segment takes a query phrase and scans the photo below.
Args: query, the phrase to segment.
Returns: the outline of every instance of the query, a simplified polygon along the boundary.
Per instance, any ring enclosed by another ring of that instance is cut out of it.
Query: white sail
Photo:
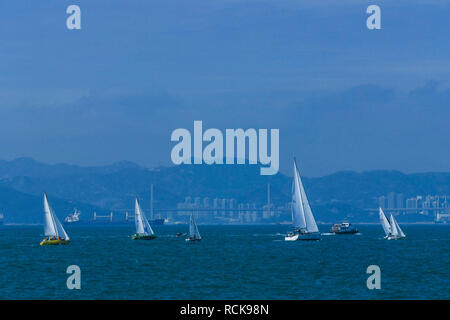
[[[392,214],[390,216],[391,235],[396,236],[400,235],[399,234],[397,227],[396,221],[395,220]]]
[[[69,238],[66,232],[55,214],[49,204],[46,194],[44,194],[44,232],[45,236],[60,237],[64,239],[69,240]]]
[[[390,233],[391,235],[391,228],[389,223],[383,211],[380,206],[379,211],[379,216],[381,224],[386,235],[387,237]]]
[[[58,236],[66,240],[69,240],[69,237],[66,232],[56,215],[54,215],[54,218],[57,229]]]
[[[294,177],[292,189],[292,218],[293,225],[295,229],[306,229],[306,223],[303,205],[302,204],[301,190],[300,183],[301,185],[299,174],[294,160]]]
[[[53,236],[53,237],[57,236],[56,226],[51,211],[47,198],[46,194],[44,194],[44,232],[45,236]]]
[[[318,228],[311,209],[306,193],[304,189],[298,169],[296,163],[294,159],[295,175],[296,180],[296,184],[299,187],[302,210],[304,214],[304,218],[306,225],[306,230],[309,232],[319,232]]]
[[[192,238],[199,239],[201,238],[200,234],[198,230],[198,228],[195,222],[193,214],[191,214],[190,219],[189,236]]]
[[[149,223],[147,218],[146,218],[145,214],[142,213],[143,220],[144,224],[144,230],[147,235],[153,235],[154,233],[154,232],[151,227]]]
[[[135,215],[136,233],[138,234],[149,235],[153,235],[154,233],[147,219],[141,209],[137,198],[136,197],[135,204]]]
[[[395,222],[396,227],[398,231],[399,236],[403,238],[407,236],[403,233],[403,232],[398,223],[396,220],[394,220]]]
[[[144,228],[142,219],[141,214],[141,212],[137,198],[135,201],[135,217],[136,233],[139,234],[143,234],[144,232]]]

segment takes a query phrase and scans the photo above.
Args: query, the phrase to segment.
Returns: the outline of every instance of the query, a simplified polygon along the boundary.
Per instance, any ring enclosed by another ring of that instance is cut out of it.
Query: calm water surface
[[[74,226],[66,228],[73,241],[69,246],[38,246],[42,236],[42,227],[4,226],[0,228],[0,299],[450,299],[450,225],[406,225],[402,227],[408,238],[402,241],[383,241],[381,227],[374,225],[359,225],[360,235],[323,235],[323,240],[318,242],[283,242],[286,226],[198,226],[204,238],[200,243],[186,243],[183,238],[174,237],[176,232],[187,232],[187,226],[162,226],[155,228],[158,238],[151,241],[133,241],[128,236],[134,231],[131,226]],[[66,267],[74,264],[80,266],[82,290],[68,290],[66,286]],[[368,290],[366,286],[366,268],[373,264],[381,266],[381,290]],[[321,232],[328,232],[330,226],[320,225]]]

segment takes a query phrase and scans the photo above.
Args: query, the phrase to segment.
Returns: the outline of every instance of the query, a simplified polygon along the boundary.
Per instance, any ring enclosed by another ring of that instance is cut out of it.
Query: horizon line
[[[0,164],[5,162],[10,163],[22,160],[28,160],[40,165],[53,166],[63,165],[68,166],[82,168],[99,168],[110,167],[122,164],[129,164],[150,171],[156,171],[162,168],[166,169],[184,166],[213,166],[205,163],[199,164],[195,164],[165,165],[160,165],[151,167],[142,165],[130,160],[122,160],[111,162],[106,164],[88,165],[84,165],[65,162],[56,162],[54,163],[37,160],[30,156],[21,156],[8,160],[0,158]],[[335,175],[341,173],[353,173],[362,174],[374,172],[396,172],[405,175],[428,174],[450,174],[450,171],[429,171],[413,172],[407,173],[398,169],[378,169],[362,170],[342,169],[331,173],[319,175],[302,175],[303,177],[312,178],[317,178]],[[249,164],[247,157],[245,160],[246,164],[229,164],[226,166],[242,166],[244,165],[256,167],[260,164]],[[280,171],[275,175],[282,175],[291,177],[292,176]],[[215,164],[215,166],[223,166]]]

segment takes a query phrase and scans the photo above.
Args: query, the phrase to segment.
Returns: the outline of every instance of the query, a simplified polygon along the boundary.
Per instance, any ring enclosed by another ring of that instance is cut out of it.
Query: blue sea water
[[[176,232],[187,232],[187,226],[161,226],[156,228],[157,239],[149,241],[133,241],[128,236],[134,231],[131,226],[74,226],[67,228],[72,240],[69,246],[38,246],[43,234],[40,226],[4,226],[0,228],[0,299],[450,299],[450,225],[403,225],[407,238],[400,241],[384,241],[381,227],[376,225],[359,225],[359,235],[323,235],[323,240],[316,242],[283,242],[286,225],[256,226],[198,226],[204,239],[197,243],[186,243],[183,238],[174,237]],[[69,290],[66,286],[66,268],[70,265],[78,265],[81,269],[81,290]],[[381,290],[369,290],[365,284],[369,275],[365,272],[369,265],[378,265],[381,269]],[[320,225],[321,232],[327,233],[331,226]]]

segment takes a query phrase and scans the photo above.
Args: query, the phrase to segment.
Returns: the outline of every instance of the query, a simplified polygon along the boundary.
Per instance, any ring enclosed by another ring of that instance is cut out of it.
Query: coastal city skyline
[[[248,202],[242,203],[233,198],[189,196],[185,196],[184,202],[178,202],[175,207],[162,209],[150,204],[149,208],[145,203],[143,207],[147,209],[148,213],[150,219],[167,219],[167,223],[183,223],[192,214],[196,215],[201,223],[225,223],[240,224],[289,222],[291,217],[291,211],[292,203],[289,201],[282,203],[273,203],[270,198],[270,183],[267,186],[267,203],[262,203]],[[414,197],[405,198],[403,193],[390,192],[387,196],[381,196],[377,198],[377,208],[364,208],[368,210],[376,211],[378,207],[389,213],[396,215],[404,215],[419,214],[430,218],[435,222],[446,222],[450,220],[450,196],[442,195],[418,195]],[[117,221],[133,219],[132,209],[112,210],[109,214],[99,215],[93,220],[106,221]],[[313,208],[315,204],[313,200],[312,204]]]
[[[415,213],[427,216],[432,216],[436,222],[450,221],[450,196],[446,195],[418,195],[414,197],[407,197],[402,193],[389,192],[386,196],[380,196],[378,199],[378,206],[388,212],[393,212],[397,214],[411,214]]]

